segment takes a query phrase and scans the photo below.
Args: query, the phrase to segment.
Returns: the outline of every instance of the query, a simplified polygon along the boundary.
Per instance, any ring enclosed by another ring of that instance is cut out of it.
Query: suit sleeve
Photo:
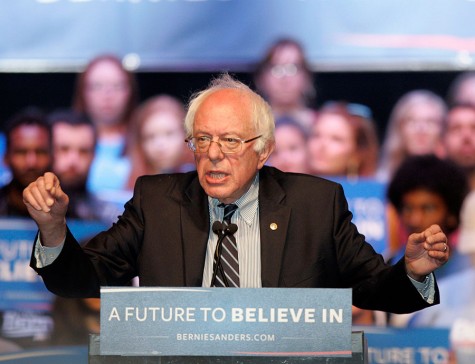
[[[396,313],[409,313],[430,306],[423,298],[407,276],[403,258],[393,266],[387,265],[381,255],[377,254],[370,244],[366,242],[363,235],[359,234],[356,227],[351,221],[352,215],[349,211],[342,187],[338,185],[335,195],[334,209],[335,213],[334,220],[334,238],[340,274],[346,285],[353,288],[353,304],[361,308],[379,310]],[[439,293],[436,283],[436,288],[434,304],[439,303]]]
[[[34,254],[32,254],[30,265],[43,279],[46,286],[51,292],[64,297],[100,297],[100,286],[107,286],[128,285],[131,279],[137,275],[137,259],[142,241],[143,231],[143,217],[141,213],[141,192],[140,183],[137,182],[133,198],[126,203],[124,213],[110,229],[97,235],[82,248],[68,229],[63,249],[55,261],[51,264],[43,268],[37,268]]]

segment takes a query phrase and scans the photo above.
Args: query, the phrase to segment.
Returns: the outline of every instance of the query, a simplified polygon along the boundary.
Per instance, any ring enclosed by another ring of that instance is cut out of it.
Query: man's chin
[[[216,199],[221,200],[224,198],[228,197],[229,193],[221,186],[222,187],[215,186],[209,187],[211,186],[207,186],[207,188],[205,188],[205,193],[209,196]]]

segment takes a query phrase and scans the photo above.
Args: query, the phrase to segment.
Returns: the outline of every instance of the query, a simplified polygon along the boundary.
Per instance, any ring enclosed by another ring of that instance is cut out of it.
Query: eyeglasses
[[[88,91],[97,92],[120,92],[125,91],[129,88],[125,82],[114,82],[110,83],[98,82],[92,82],[87,84],[86,83],[86,88]]]
[[[195,153],[204,153],[208,152],[211,142],[215,142],[219,147],[222,153],[226,154],[230,154],[237,153],[241,151],[244,144],[251,142],[263,136],[260,135],[253,138],[245,140],[239,138],[227,137],[219,137],[217,141],[213,140],[213,138],[208,136],[191,137],[191,138],[185,140],[190,150],[191,150]]]
[[[282,64],[271,66],[270,69],[271,75],[276,78],[291,77],[296,75],[302,68],[302,66],[297,64],[292,63],[288,63],[286,64]]]

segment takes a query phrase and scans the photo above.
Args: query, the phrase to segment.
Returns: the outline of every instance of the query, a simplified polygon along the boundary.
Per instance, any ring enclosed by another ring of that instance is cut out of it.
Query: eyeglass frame
[[[271,75],[276,78],[279,79],[286,77],[292,77],[296,76],[299,72],[303,70],[304,68],[301,64],[297,63],[282,63],[284,64],[279,64],[269,65],[268,69],[269,69]]]
[[[197,137],[191,136],[190,138],[184,139],[188,147],[192,152],[201,154],[208,152],[211,145],[211,142],[215,142],[218,146],[220,150],[223,154],[232,154],[239,153],[242,149],[243,145],[258,139],[262,137],[262,134],[255,137],[246,140],[236,137],[226,137],[223,139],[233,139],[240,142],[240,146],[239,150],[234,151],[230,151],[224,152],[222,149],[222,145],[220,142],[221,137],[220,136],[216,142],[213,138],[208,136],[203,136]],[[193,139],[197,139],[198,138],[204,138],[210,141],[205,151],[198,151],[198,147],[193,143]]]

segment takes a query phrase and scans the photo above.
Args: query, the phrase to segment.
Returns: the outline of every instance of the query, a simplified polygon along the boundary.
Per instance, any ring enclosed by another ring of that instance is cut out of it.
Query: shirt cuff
[[[40,235],[39,233],[35,243],[34,256],[36,260],[36,268],[43,268],[53,263],[60,254],[64,245],[65,238],[61,244],[55,247],[46,247],[41,244]]]
[[[422,282],[417,281],[413,279],[408,275],[409,278],[412,283],[419,292],[424,300],[429,304],[433,304],[435,295],[435,285],[433,273],[429,274],[431,275],[426,276],[425,280]]]

